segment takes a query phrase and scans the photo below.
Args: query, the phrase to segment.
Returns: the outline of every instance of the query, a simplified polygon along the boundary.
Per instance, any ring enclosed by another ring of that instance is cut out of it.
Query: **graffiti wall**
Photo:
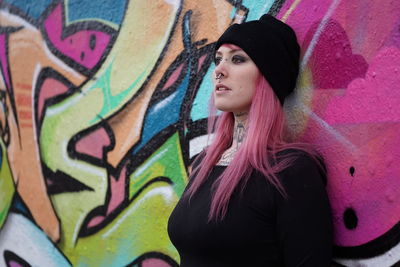
[[[187,184],[187,169],[192,159],[206,144],[205,130],[211,82],[213,44],[228,25],[258,18],[265,13],[270,13],[291,25],[296,31],[302,50],[301,74],[296,91],[284,105],[293,137],[310,142],[320,149],[328,165],[328,189],[333,211],[335,231],[335,263],[344,266],[390,266],[400,262],[400,111],[400,2],[396,0],[369,1],[361,0],[170,0],[132,1],[124,0],[0,0],[0,266],[179,266],[179,256],[169,240],[166,230],[168,217]]]

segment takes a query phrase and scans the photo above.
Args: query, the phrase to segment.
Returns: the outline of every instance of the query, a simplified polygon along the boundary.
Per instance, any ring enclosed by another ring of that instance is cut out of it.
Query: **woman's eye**
[[[217,65],[221,62],[222,58],[223,57],[215,57],[214,60],[215,65]]]
[[[232,62],[238,64],[236,63],[240,63],[245,62],[245,58],[241,56],[237,55],[236,55],[232,57]]]

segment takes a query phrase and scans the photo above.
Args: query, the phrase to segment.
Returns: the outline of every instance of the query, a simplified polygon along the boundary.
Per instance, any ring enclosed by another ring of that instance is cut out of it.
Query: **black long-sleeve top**
[[[224,170],[225,166],[215,166],[206,181],[193,196],[189,202],[187,197],[182,197],[169,218],[168,231],[170,238],[180,255],[181,259],[181,267],[225,267],[244,266],[249,267],[264,266],[300,266],[321,267],[330,266],[332,246],[332,227],[330,207],[325,188],[325,176],[313,159],[303,153],[295,160],[291,166],[279,173],[278,177],[285,189],[288,196],[284,198],[273,185],[269,183],[263,175],[254,170],[241,195],[239,188],[235,191],[229,203],[227,214],[222,221],[208,221],[211,199],[211,186]]]

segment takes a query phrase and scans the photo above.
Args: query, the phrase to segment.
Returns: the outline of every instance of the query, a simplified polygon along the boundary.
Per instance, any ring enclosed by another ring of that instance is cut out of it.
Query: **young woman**
[[[299,69],[299,48],[294,31],[289,26],[269,15],[265,15],[258,20],[230,26],[216,42],[213,103],[223,113],[214,121],[215,113],[210,115],[209,128],[214,134],[213,142],[195,160],[189,183],[183,196],[172,213],[167,226],[170,238],[180,254],[182,267],[213,266],[305,266],[319,267],[330,266],[332,243],[332,227],[329,203],[325,189],[326,180],[323,165],[314,151],[306,145],[284,141],[284,115],[282,106],[285,99],[294,89]]]

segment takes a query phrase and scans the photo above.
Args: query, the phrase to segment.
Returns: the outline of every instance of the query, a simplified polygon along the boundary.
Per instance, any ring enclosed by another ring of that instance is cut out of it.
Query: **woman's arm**
[[[324,175],[320,170],[317,164],[313,159],[303,153],[293,164],[282,172],[279,177],[288,195],[286,199],[280,195],[277,196],[277,227],[279,246],[285,266],[306,266],[319,267],[330,266],[332,254],[332,234],[333,236],[331,211],[324,183]]]

